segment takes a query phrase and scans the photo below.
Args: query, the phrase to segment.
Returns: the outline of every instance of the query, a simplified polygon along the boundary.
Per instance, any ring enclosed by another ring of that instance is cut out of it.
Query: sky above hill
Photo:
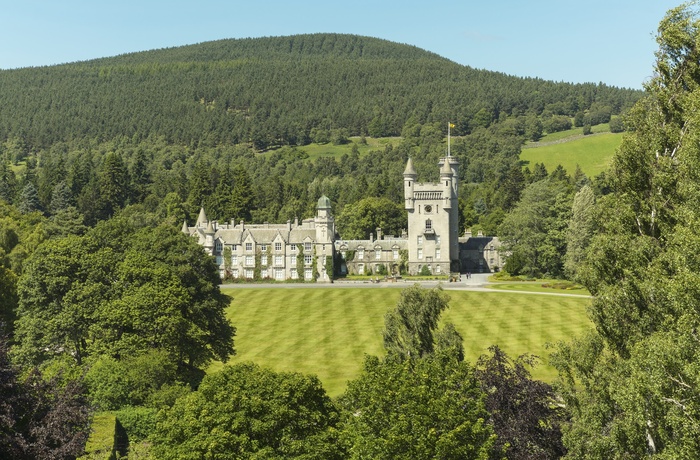
[[[298,1],[280,0],[255,1],[227,0],[130,0],[111,1],[90,0],[0,0],[0,69],[50,65],[112,56],[125,53],[192,44],[218,39],[272,36],[325,32],[365,35],[417,46],[464,65],[514,75],[568,82],[601,82],[614,86],[638,88],[651,76],[656,45],[655,36],[658,24],[668,10],[680,4],[681,0],[590,0],[579,2],[568,0],[460,0],[441,3],[409,0]]]

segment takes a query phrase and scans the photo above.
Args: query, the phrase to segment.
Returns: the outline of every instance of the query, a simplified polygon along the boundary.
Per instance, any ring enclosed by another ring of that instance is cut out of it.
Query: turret
[[[442,205],[444,209],[452,209],[452,202],[453,180],[454,182],[453,172],[450,166],[449,160],[450,159],[446,158],[440,170],[440,176],[441,184],[443,192],[443,201]]]
[[[417,174],[414,168],[413,163],[410,157],[407,162],[405,170],[403,174],[404,178],[404,188],[405,210],[414,210],[414,188]]]
[[[215,232],[212,222],[208,222],[206,229],[204,233],[205,237],[204,247],[206,252],[213,255],[214,242],[214,238]]]
[[[189,236],[190,234],[186,219],[185,221],[184,219],[183,224],[183,225],[181,229],[181,232]]]
[[[329,198],[324,195],[317,201],[317,212],[315,220],[314,218],[316,231],[316,241],[323,243],[331,243],[335,234],[334,220],[331,213],[331,204]]]

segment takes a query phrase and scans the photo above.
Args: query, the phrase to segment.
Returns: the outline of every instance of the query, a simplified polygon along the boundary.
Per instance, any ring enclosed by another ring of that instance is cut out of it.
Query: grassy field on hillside
[[[581,168],[590,178],[607,169],[615,151],[622,141],[622,133],[602,133],[597,135],[581,137],[568,141],[564,139],[560,142],[533,148],[524,148],[521,153],[520,158],[532,169],[535,163],[543,163],[550,172],[560,164],[572,175],[578,163]]]
[[[227,314],[237,329],[235,344],[237,355],[231,362],[252,361],[279,371],[296,371],[318,375],[330,395],[337,396],[343,392],[347,381],[358,375],[365,354],[382,355],[382,334],[384,314],[396,305],[401,289],[393,288],[342,288],[334,289],[297,287],[272,289],[236,287],[222,290],[233,298]],[[588,299],[530,294],[448,291],[451,298],[449,309],[442,319],[452,321],[464,338],[466,359],[472,362],[492,344],[497,344],[513,357],[523,353],[534,353],[546,360],[546,344],[568,339],[590,326],[585,311]],[[551,381],[556,371],[543,363],[534,370],[535,377]],[[221,368],[221,363],[215,363],[209,371]]]

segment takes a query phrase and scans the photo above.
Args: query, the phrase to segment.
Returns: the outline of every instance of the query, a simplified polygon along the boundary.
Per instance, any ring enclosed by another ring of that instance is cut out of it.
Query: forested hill
[[[575,84],[557,83],[534,78],[519,78],[463,66],[416,47],[355,35],[314,34],[294,36],[217,41],[55,66],[0,71],[0,140],[19,137],[29,146],[42,149],[59,141],[82,139],[104,140],[125,136],[139,141],[154,135],[173,143],[213,145],[251,142],[257,147],[308,143],[313,129],[345,129],[348,135],[398,136],[408,119],[421,123],[452,121],[457,124],[455,134],[468,134],[471,129],[511,115],[548,112],[572,116],[599,104],[617,113],[632,105],[641,92],[598,84]]]

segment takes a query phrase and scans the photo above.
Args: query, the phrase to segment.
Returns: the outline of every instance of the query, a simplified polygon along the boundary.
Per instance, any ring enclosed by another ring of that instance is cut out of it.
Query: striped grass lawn
[[[343,392],[347,382],[358,375],[365,354],[383,355],[382,334],[384,314],[396,305],[400,292],[399,288],[224,288],[222,289],[233,298],[227,314],[237,329],[235,341],[236,355],[230,362],[251,361],[278,371],[295,371],[318,375],[329,395],[336,396]],[[542,357],[545,362],[548,355],[546,344],[569,339],[590,326],[585,312],[589,299],[503,292],[447,291],[451,298],[450,307],[443,315],[443,320],[452,321],[464,339],[466,360],[473,362],[492,344],[497,344],[513,357],[523,353],[532,353]],[[534,370],[533,376],[550,382],[555,376],[555,370],[543,363]],[[214,371],[222,367],[222,363],[215,363],[209,370]]]

